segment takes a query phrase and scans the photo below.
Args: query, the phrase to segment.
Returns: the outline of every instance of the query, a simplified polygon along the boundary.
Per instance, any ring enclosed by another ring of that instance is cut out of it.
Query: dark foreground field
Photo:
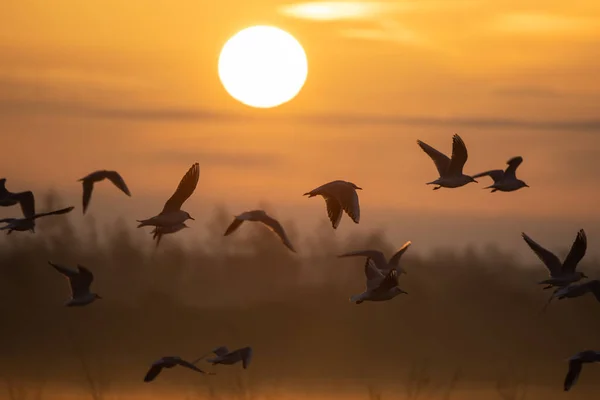
[[[79,398],[90,395],[96,398],[230,398],[299,399],[307,397],[357,399],[549,399],[558,398],[595,399],[600,391],[600,367],[592,365],[584,369],[580,381],[569,394],[561,391],[567,364],[564,359],[583,349],[600,349],[600,305],[591,297],[555,302],[544,314],[540,313],[549,293],[535,284],[547,274],[541,265],[525,266],[493,247],[425,253],[415,242],[402,261],[409,274],[401,276],[401,287],[409,293],[386,303],[349,304],[348,297],[363,290],[363,259],[336,259],[336,253],[374,246],[390,254],[403,243],[388,243],[383,234],[352,237],[342,244],[327,224],[304,241],[292,232],[292,241],[302,242],[303,256],[292,254],[262,227],[249,226],[227,239],[221,236],[232,216],[223,210],[217,210],[207,230],[194,244],[183,245],[176,235],[164,239],[157,251],[147,232],[136,231],[131,221],[77,232],[66,217],[42,219],[35,234],[14,234],[0,240],[0,267],[3,327],[0,331],[0,370],[7,386],[2,398],[16,399]],[[219,375],[208,377],[177,369],[166,371],[152,385],[141,382],[150,363],[165,354],[193,358],[218,345],[255,347],[252,366],[243,372],[240,365],[208,367]],[[62,307],[68,296],[66,281],[47,264],[48,260],[73,266],[78,262],[95,272],[94,289],[105,298],[80,309]],[[600,267],[586,259],[579,267],[592,277],[599,277]]]

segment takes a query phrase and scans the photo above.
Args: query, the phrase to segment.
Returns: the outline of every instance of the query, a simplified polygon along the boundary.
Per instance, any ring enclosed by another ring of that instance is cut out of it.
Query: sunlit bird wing
[[[161,214],[178,211],[180,210],[184,202],[192,195],[196,188],[199,180],[199,164],[195,163],[186,173],[180,182],[175,192],[165,204]]]

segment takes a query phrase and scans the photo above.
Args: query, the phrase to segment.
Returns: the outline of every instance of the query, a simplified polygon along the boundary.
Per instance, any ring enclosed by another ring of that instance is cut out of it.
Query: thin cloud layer
[[[531,12],[527,13],[509,13],[497,16],[491,25],[492,30],[505,34],[555,35],[576,34],[585,34],[596,33],[600,31],[600,20],[580,17],[538,12]]]

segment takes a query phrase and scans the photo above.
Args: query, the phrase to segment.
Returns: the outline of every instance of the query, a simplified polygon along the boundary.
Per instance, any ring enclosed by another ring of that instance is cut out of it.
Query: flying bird
[[[6,178],[2,178],[0,181],[0,207],[9,207],[14,205],[19,204],[24,216],[25,216],[26,211],[30,204],[34,204],[34,198],[33,193],[29,191],[14,193],[7,190],[5,185],[6,183]]]
[[[569,368],[565,378],[564,385],[564,391],[569,391],[578,380],[580,374],[582,369],[583,364],[590,363],[596,363],[600,362],[600,352],[592,350],[588,350],[578,353],[575,355],[568,359],[569,363]]]
[[[48,263],[64,276],[68,279],[71,292],[71,299],[65,303],[65,306],[84,306],[93,302],[97,299],[102,299],[102,297],[97,294],[90,291],[90,287],[93,281],[94,277],[91,271],[80,265],[77,266],[77,271],[60,265],[55,264],[49,261]]]
[[[277,234],[285,246],[293,252],[296,252],[285,231],[279,221],[271,217],[263,210],[252,210],[240,214],[234,217],[234,219],[225,232],[223,236],[227,236],[234,232],[244,221],[249,221],[260,222],[276,234]]]
[[[78,180],[82,182],[83,190],[83,214],[85,214],[90,202],[95,182],[96,183],[107,179],[110,181],[119,189],[128,196],[132,196],[122,176],[116,171],[102,170],[98,170]]]
[[[6,225],[0,228],[0,230],[7,230],[7,235],[15,231],[30,231],[35,234],[35,220],[42,217],[54,215],[59,215],[69,213],[75,208],[73,206],[49,212],[36,214],[35,209],[34,196],[29,197],[24,197],[21,202],[21,206],[25,216],[24,218],[10,218],[0,219],[0,223],[5,223]]]
[[[189,219],[194,220],[188,212],[181,210],[183,203],[192,195],[196,188],[199,178],[199,163],[194,163],[181,180],[174,194],[168,200],[165,204],[160,214],[151,218],[143,220],[138,220],[139,223],[138,228],[145,226],[172,227],[182,223]]]
[[[179,365],[203,374],[214,375],[214,373],[204,371],[193,365],[202,359],[201,358],[193,362],[189,362],[184,360],[177,356],[166,356],[154,362],[151,366],[144,378],[144,382],[150,382],[154,380],[160,373],[164,368],[169,369]]]
[[[246,347],[235,350],[230,352],[227,347],[221,346],[216,348],[212,351],[217,357],[205,360],[213,365],[219,364],[230,365],[237,363],[241,361],[244,369],[247,369],[250,363],[252,358],[253,352],[251,347]]]
[[[504,170],[492,170],[473,175],[473,178],[477,178],[485,176],[489,176],[494,181],[493,185],[485,187],[484,189],[491,189],[492,193],[497,191],[508,192],[515,191],[524,187],[530,187],[523,181],[516,178],[516,171],[519,165],[523,162],[523,158],[519,156],[516,156],[507,161],[508,167]]]
[[[567,286],[584,278],[589,278],[582,272],[576,271],[576,267],[586,253],[587,245],[587,236],[582,228],[578,233],[569,253],[562,263],[557,256],[537,243],[523,232],[522,237],[528,245],[549,270],[551,278],[537,283],[549,285],[543,288],[548,289],[554,287],[562,287]]]
[[[478,183],[474,178],[463,173],[463,168],[468,158],[468,152],[465,144],[459,135],[455,134],[453,138],[452,158],[450,159],[445,155],[424,142],[417,140],[417,143],[421,148],[434,162],[439,174],[439,178],[431,182],[425,183],[428,185],[438,185],[432,190],[437,190],[442,187],[449,188],[458,188],[472,182]]]
[[[356,304],[360,304],[365,301],[385,301],[390,300],[401,294],[408,294],[407,292],[398,287],[398,270],[394,268],[390,269],[385,276],[382,271],[377,267],[375,263],[371,258],[367,258],[364,266],[364,270],[366,279],[366,288],[364,292],[350,297],[350,301]]]
[[[573,298],[580,297],[588,293],[591,293],[595,296],[596,300],[600,302],[600,280],[592,280],[579,284],[574,284],[565,287],[557,289],[552,296],[560,300],[566,298]]]
[[[157,248],[159,244],[163,235],[175,233],[183,229],[188,228],[190,227],[185,224],[186,223],[181,223],[173,226],[163,227],[156,227],[149,233],[153,234],[153,239],[156,240],[156,246]]]
[[[385,276],[390,270],[394,269],[398,271],[398,273],[406,273],[406,271],[399,266],[399,261],[408,248],[412,243],[411,241],[407,241],[388,261],[381,251],[373,250],[360,250],[347,253],[337,256],[341,258],[357,256],[362,256],[367,257],[367,262],[369,259],[373,262],[375,267],[381,271]],[[366,268],[364,272],[368,272]]]
[[[344,210],[357,225],[360,220],[360,209],[358,196],[356,191],[362,189],[353,183],[341,180],[337,180],[325,184],[309,192],[302,194],[310,198],[319,195],[325,199],[328,217],[331,222],[334,229],[338,227]]]

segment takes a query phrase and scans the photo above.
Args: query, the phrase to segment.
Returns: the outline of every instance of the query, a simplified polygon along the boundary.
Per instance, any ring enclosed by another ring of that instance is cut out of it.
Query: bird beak
[[[357,190],[364,190],[360,187],[356,187]]]
[[[195,220],[193,217],[189,216],[189,219],[194,220]]]
[[[530,186],[526,184],[525,183],[525,187],[528,187],[529,189]]]

